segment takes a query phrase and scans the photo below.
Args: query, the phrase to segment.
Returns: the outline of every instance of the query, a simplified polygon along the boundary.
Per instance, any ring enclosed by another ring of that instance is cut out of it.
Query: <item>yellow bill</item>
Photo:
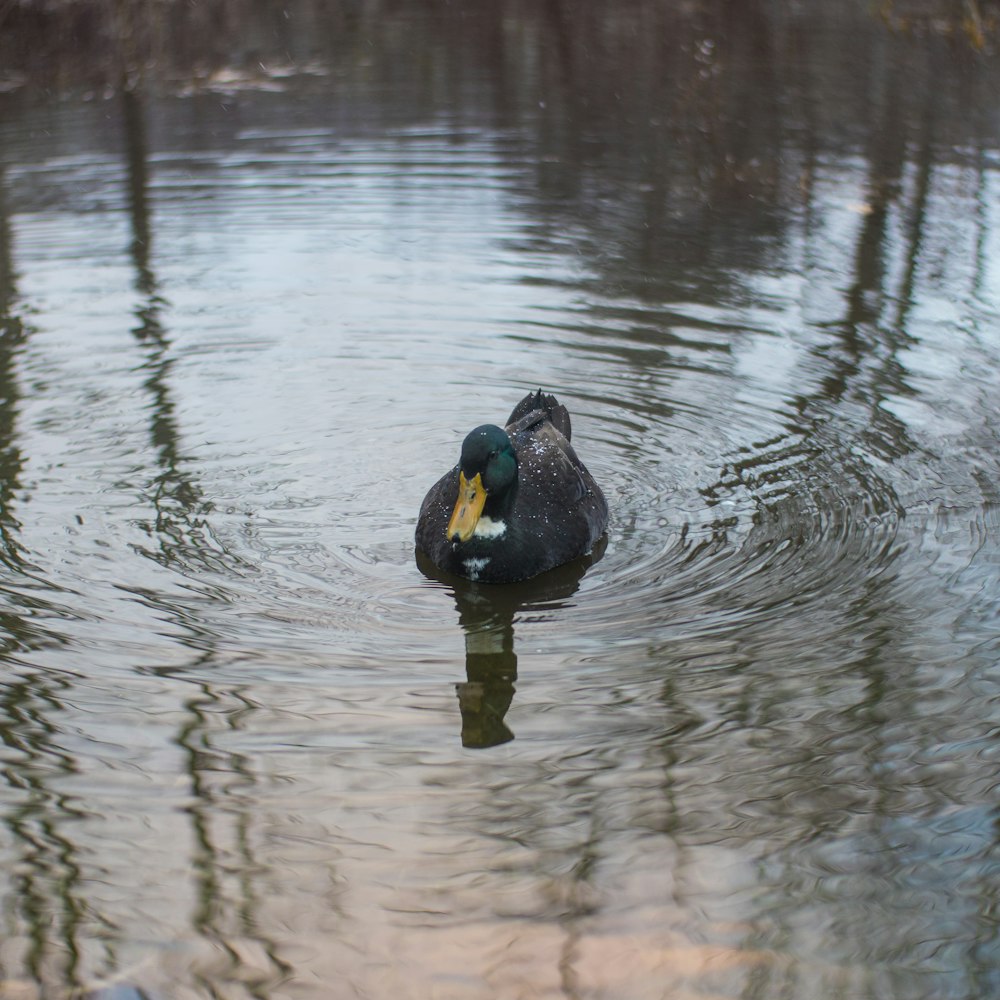
[[[458,498],[453,512],[448,524],[446,533],[448,540],[466,542],[471,538],[481,515],[487,496],[479,472],[470,481],[466,480],[464,473],[460,471]]]

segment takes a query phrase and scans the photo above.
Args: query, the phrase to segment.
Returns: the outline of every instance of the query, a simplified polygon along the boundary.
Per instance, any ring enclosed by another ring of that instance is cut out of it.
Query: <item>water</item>
[[[278,25],[252,10],[223,67],[166,65],[132,94],[86,80],[46,93],[24,81],[0,96],[0,504],[2,997],[182,998],[487,997],[982,998],[1000,993],[1000,812],[1000,137],[996,58],[938,20],[890,25],[848,5],[835,13],[640,4],[570,15],[558,5],[323,12],[303,3]],[[419,502],[474,425],[502,418],[538,385],[557,394],[573,414],[575,444],[612,503],[611,531],[592,559],[522,585],[493,589],[439,579],[416,560],[411,541]]]

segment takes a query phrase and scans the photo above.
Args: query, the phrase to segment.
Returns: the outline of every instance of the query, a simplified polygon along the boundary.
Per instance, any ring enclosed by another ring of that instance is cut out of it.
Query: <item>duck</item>
[[[458,464],[434,483],[421,504],[415,534],[416,547],[440,570],[481,583],[498,584],[523,581],[590,553],[594,545],[606,532],[610,510],[603,493],[572,447],[570,413],[554,396],[538,390],[525,396],[515,407],[503,427],[486,423],[471,430],[463,440]]]

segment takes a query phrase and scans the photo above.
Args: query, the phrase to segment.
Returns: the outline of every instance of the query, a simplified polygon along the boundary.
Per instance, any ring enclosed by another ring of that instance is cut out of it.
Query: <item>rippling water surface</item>
[[[574,19],[534,10],[361,14],[326,36],[296,7],[271,57],[131,89],[0,92],[0,820],[0,997],[190,998],[481,997],[983,998],[1000,994],[1000,138],[995,57],[964,40],[850,15],[712,12],[639,3]],[[441,579],[416,560],[411,541],[419,502],[475,424],[501,420],[528,389],[554,391],[573,413],[575,443],[612,503],[611,530],[591,561],[497,589]]]

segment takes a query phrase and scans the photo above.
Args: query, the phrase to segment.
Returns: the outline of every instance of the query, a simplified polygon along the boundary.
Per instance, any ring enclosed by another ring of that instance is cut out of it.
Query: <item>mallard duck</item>
[[[415,543],[441,570],[484,583],[507,583],[526,579],[588,553],[607,528],[608,507],[601,490],[570,444],[571,430],[569,412],[552,396],[539,391],[527,395],[513,410],[504,428],[487,423],[472,430],[463,442],[459,464],[434,484],[422,503],[416,528]]]

